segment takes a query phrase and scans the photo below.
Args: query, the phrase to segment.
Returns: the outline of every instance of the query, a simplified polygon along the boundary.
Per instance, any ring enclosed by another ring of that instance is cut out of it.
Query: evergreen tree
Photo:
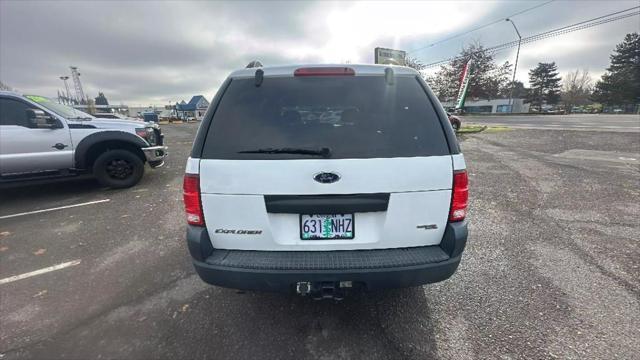
[[[560,86],[561,78],[559,75],[555,62],[549,63],[540,63],[533,69],[529,71],[529,81],[531,86],[528,99],[533,107],[541,110],[542,104],[552,105],[557,104],[560,99]]]
[[[508,81],[500,90],[500,97],[504,98],[508,98],[512,94],[513,99],[524,98],[528,98],[529,90],[528,88],[525,88],[524,84],[520,81],[516,80],[515,82]]]
[[[108,101],[103,92],[99,92],[98,96],[95,99],[95,105],[109,105],[108,102]]]
[[[607,71],[597,83],[595,88],[593,97],[595,101],[609,105],[614,105],[635,104],[640,103],[640,35],[637,33],[631,33],[626,35],[622,43],[618,44],[613,54],[610,56],[611,64]]]

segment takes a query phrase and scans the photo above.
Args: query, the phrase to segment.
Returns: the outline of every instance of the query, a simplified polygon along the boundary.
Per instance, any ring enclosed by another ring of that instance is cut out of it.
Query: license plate
[[[321,215],[315,214],[313,215],[300,215],[300,235],[302,240],[317,240],[340,239],[354,239],[354,214],[335,214]]]

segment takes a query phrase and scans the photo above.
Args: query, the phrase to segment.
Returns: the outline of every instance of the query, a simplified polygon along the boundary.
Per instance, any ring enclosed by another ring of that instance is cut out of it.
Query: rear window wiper
[[[320,149],[290,148],[263,148],[259,149],[251,150],[238,151],[238,153],[252,153],[275,154],[296,154],[316,156],[321,156],[327,158],[331,157],[331,148],[324,147]]]

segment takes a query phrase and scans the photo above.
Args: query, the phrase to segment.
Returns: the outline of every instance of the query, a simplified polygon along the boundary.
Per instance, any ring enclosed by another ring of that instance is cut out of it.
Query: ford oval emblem
[[[323,184],[327,184],[334,183],[340,180],[340,176],[337,174],[329,172],[323,172],[319,173],[314,176],[314,180],[318,182]]]

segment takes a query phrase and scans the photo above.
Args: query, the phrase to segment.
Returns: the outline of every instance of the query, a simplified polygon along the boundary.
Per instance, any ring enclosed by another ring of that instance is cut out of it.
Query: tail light
[[[454,171],[453,181],[452,198],[449,216],[449,222],[463,221],[466,216],[468,203],[468,176],[466,170]]]
[[[202,210],[199,181],[199,175],[195,174],[185,174],[183,185],[183,197],[188,224],[198,226],[204,226],[204,219]]]
[[[307,68],[299,68],[294,71],[294,76],[351,76],[355,75],[354,69],[347,67],[311,67]]]

